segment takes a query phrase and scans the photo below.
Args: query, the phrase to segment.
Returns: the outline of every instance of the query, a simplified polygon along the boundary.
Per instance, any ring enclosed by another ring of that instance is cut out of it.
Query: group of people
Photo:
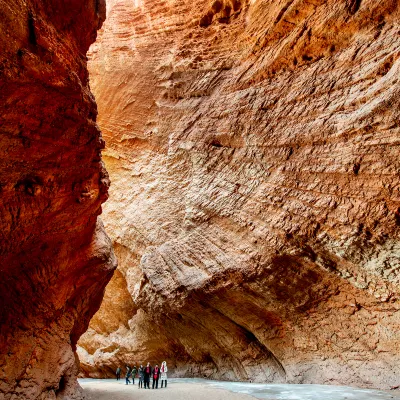
[[[137,376],[139,381],[138,388],[143,388],[143,383],[146,390],[146,388],[150,389],[150,380],[152,377],[152,389],[158,389],[159,380],[161,380],[161,388],[163,388],[165,383],[165,389],[167,386],[167,373],[168,369],[167,366],[166,361],[163,361],[160,368],[157,363],[154,368],[148,363],[144,368],[141,364],[139,368],[126,366],[126,372],[125,377],[126,381],[126,385],[130,384],[131,382],[129,378],[132,378],[132,384],[135,385],[135,379]],[[116,376],[117,380],[120,380],[122,370],[119,366],[116,371]]]

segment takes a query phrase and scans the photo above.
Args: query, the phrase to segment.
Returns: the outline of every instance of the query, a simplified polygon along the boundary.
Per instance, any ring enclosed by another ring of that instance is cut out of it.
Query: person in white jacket
[[[165,389],[167,386],[167,373],[168,369],[167,366],[166,361],[163,361],[161,365],[160,371],[161,373],[160,377],[161,381],[161,388],[163,388],[163,384],[165,381]]]

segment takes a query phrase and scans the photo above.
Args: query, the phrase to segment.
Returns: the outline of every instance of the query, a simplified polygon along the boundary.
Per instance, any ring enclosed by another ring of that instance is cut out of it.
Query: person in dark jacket
[[[131,375],[131,371],[129,366],[126,366],[126,374],[125,376],[126,380],[126,384],[127,386],[130,382],[131,383],[129,379],[129,378]]]
[[[141,364],[138,370],[138,377],[139,381],[138,388],[143,388],[144,372],[143,364],[142,366]]]
[[[160,376],[160,370],[158,364],[156,364],[155,368],[153,370],[153,380],[152,389],[154,389],[154,388],[158,389],[158,383]]]
[[[116,377],[117,381],[120,380],[121,373],[121,369],[119,366],[116,371]]]
[[[132,378],[132,383],[134,386],[135,382],[135,378],[137,373],[137,369],[136,366],[133,366],[131,374]]]
[[[148,362],[146,367],[144,369],[144,387],[150,389],[149,385],[150,381],[150,377],[152,373],[152,368],[149,362]]]

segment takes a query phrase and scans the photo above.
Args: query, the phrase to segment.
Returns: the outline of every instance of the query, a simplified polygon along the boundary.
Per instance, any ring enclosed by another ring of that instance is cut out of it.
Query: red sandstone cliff
[[[109,179],[101,160],[101,153],[104,143],[96,123],[97,108],[89,89],[86,53],[105,17],[105,4],[100,0],[71,1],[0,0],[0,399],[45,399],[82,398],[76,380],[78,366],[74,350],[79,336],[86,330],[89,320],[99,307],[105,287],[116,265],[110,242],[98,217],[101,212],[101,204],[107,197]]]
[[[113,180],[112,195],[105,209],[105,220],[121,265],[101,308],[80,343],[79,355],[85,373],[94,377],[113,372],[117,364],[168,360],[173,373],[231,379],[348,384],[389,388],[400,384],[399,356],[400,180],[399,174],[400,30],[398,1],[302,0],[201,1],[181,0],[109,0],[107,21],[90,56],[91,84],[99,105],[99,122],[107,141],[105,162]]]

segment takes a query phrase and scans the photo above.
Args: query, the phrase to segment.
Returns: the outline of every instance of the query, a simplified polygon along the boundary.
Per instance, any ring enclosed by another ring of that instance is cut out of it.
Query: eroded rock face
[[[105,5],[100,1],[34,1],[9,0],[0,2],[0,281],[0,399],[82,399],[76,379],[79,365],[75,353],[76,342],[81,334],[86,330],[90,319],[100,306],[105,286],[111,277],[116,264],[111,243],[98,216],[101,212],[101,204],[107,197],[109,178],[101,160],[101,153],[104,143],[96,123],[97,106],[89,89],[86,53],[105,17]]]
[[[99,123],[108,141],[105,160],[113,182],[111,201],[107,203],[105,221],[119,259],[119,271],[91,328],[81,339],[79,353],[83,370],[89,377],[111,374],[118,364],[167,361],[176,375],[196,375],[227,379],[349,384],[387,388],[399,385],[399,270],[400,264],[399,91],[399,5],[397,1],[302,1],[199,1],[111,0],[108,4],[108,18],[90,57],[91,84],[99,105]]]

